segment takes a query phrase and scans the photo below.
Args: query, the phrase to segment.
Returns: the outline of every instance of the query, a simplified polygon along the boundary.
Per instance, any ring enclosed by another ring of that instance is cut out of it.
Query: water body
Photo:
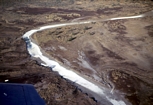
[[[104,21],[113,20],[126,19],[135,18],[139,18],[147,16],[151,16],[153,15],[153,11],[149,12],[147,12],[147,13],[135,16],[125,17],[112,18],[103,20],[84,21],[80,22],[74,22],[59,24],[44,26],[41,27],[36,29],[33,29],[27,32],[23,35],[23,39],[24,39],[27,45],[27,49],[29,53],[32,57],[41,59],[43,63],[41,63],[42,66],[49,67],[54,71],[59,73],[62,77],[71,81],[75,83],[83,92],[87,93],[96,99],[99,103],[103,104],[112,105],[130,105],[130,104],[125,98],[124,100],[124,96],[117,96],[117,95],[112,93],[107,89],[106,88],[96,84],[95,83],[88,80],[77,73],[71,70],[67,69],[62,66],[57,62],[46,57],[40,49],[41,49],[37,44],[32,41],[31,37],[34,33],[48,29],[56,28],[60,27],[76,25],[83,24],[88,24],[93,22]]]

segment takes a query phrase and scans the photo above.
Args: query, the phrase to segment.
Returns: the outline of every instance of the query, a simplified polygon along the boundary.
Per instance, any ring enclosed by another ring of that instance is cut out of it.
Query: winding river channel
[[[42,62],[41,65],[47,67],[51,68],[52,70],[58,72],[62,77],[71,81],[78,85],[78,86],[82,91],[86,93],[91,94],[91,96],[95,98],[99,103],[101,103],[109,105],[130,105],[130,103],[123,97],[125,96],[117,96],[107,89],[98,85],[97,85],[89,80],[88,80],[81,76],[77,73],[71,70],[69,70],[60,65],[59,63],[53,60],[44,55],[40,47],[35,43],[31,37],[33,34],[43,30],[55,28],[67,26],[71,26],[81,24],[88,24],[94,22],[104,21],[113,20],[126,19],[135,18],[139,18],[147,16],[151,16],[153,15],[153,11],[140,15],[127,17],[123,17],[113,18],[102,20],[84,21],[78,22],[74,22],[59,24],[44,26],[41,27],[36,29],[33,29],[27,32],[23,35],[23,39],[24,39],[27,45],[27,49],[30,55],[35,58],[37,59],[41,59]]]

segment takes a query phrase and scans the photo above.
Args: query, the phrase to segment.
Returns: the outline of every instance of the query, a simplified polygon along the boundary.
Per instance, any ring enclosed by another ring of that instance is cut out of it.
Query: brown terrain
[[[134,105],[153,105],[153,20],[153,16],[146,16],[148,17],[132,19],[107,21],[101,21],[88,24],[69,26],[46,30],[37,33],[32,37],[35,41],[46,53],[64,66],[72,69],[109,88],[120,92],[120,94],[125,94],[125,98],[130,101]],[[35,28],[46,25],[77,21],[92,20],[104,20],[110,18],[139,15],[153,10],[153,2],[149,0],[96,0],[31,0],[11,1],[0,0],[0,67],[0,82],[4,82],[7,78],[9,83],[29,83],[34,85],[40,95],[45,101],[47,105],[99,105],[94,98],[89,96],[73,85],[73,83],[59,76],[57,73],[53,72],[48,68],[40,66],[36,61],[31,58],[26,49],[26,45],[22,37],[23,34],[28,31]]]

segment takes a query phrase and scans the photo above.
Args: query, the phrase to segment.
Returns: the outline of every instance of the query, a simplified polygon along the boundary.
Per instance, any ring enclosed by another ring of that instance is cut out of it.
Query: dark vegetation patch
[[[115,89],[119,90],[125,93],[126,93],[125,98],[127,98],[132,104],[133,105],[138,105],[142,104],[147,103],[147,105],[152,105],[153,102],[151,101],[150,97],[152,98],[153,93],[152,95],[153,89],[152,91],[152,86],[136,77],[124,72],[126,70],[112,70],[114,71],[110,71],[109,75],[109,79],[115,84]]]
[[[10,66],[6,65],[8,66],[5,65],[1,66],[0,71],[0,73],[1,73],[5,72],[10,73],[14,71],[18,71],[16,72],[20,71],[19,66]]]
[[[6,83],[30,83],[34,84],[41,81],[42,79],[42,77],[43,79],[45,75],[43,74],[24,74],[23,76],[13,77],[12,77],[9,75],[0,75],[0,82],[4,82],[6,79],[10,80]]]
[[[115,88],[120,90],[126,93],[127,93],[131,94],[136,92],[135,86],[138,86],[139,88],[139,84],[137,83],[139,83],[137,78],[135,78],[132,76],[128,74],[118,70],[114,70],[110,72],[109,76],[111,81],[115,84]]]
[[[114,32],[116,32],[120,34],[120,35],[128,33],[124,30],[126,30],[126,26],[123,25],[124,22],[122,21],[116,20],[112,20],[114,21],[108,21],[107,25],[108,24],[109,31]]]
[[[32,26],[42,25],[46,23],[34,21],[33,19],[29,19],[24,21],[22,20],[16,20],[12,22],[18,25],[34,25]]]
[[[140,105],[140,100],[138,99],[138,95],[134,94],[130,95],[125,97],[133,104],[131,105]]]
[[[123,36],[125,35],[120,35],[120,33],[117,37],[116,35],[114,39],[116,39],[117,40],[125,43],[131,45],[130,41],[131,42],[133,41],[128,37]],[[123,44],[123,46],[124,46],[124,45]]]
[[[63,30],[57,30],[55,33],[55,35],[58,35],[64,32]]]
[[[70,20],[75,19],[80,17],[81,16],[77,16],[71,15],[73,16],[62,15],[58,15],[63,19]]]
[[[122,10],[122,7],[117,7],[113,8],[109,8],[99,9],[97,11],[98,14],[110,15]]]
[[[90,54],[95,54],[96,51],[92,50],[91,50],[86,53]]]
[[[94,56],[89,56],[88,58],[91,64],[93,65],[97,65],[100,60],[100,57],[96,55]]]
[[[109,57],[111,57],[117,59],[124,60],[124,58],[123,58],[114,52],[110,50],[102,45],[101,45],[103,49],[103,51],[105,51]]]
[[[67,40],[70,41],[72,41],[78,37],[71,37]]]
[[[85,26],[84,30],[87,30],[92,29],[92,26]]]
[[[10,26],[6,27],[8,26],[0,26],[0,31],[11,32],[19,32],[20,30],[20,28],[14,27],[10,27],[12,26],[8,27]]]
[[[94,32],[89,32],[90,35],[94,35],[96,33]]]
[[[99,63],[101,56],[102,55],[96,54],[96,51],[92,50],[90,50],[86,52],[86,57],[87,55],[86,59],[93,65],[95,65],[99,64]]]
[[[137,64],[135,63],[131,63],[133,62],[129,63],[131,62],[125,62],[121,63],[121,64],[133,66],[137,66]]]
[[[153,37],[153,25],[149,25],[151,26],[147,26],[144,28],[148,30],[148,35],[151,37]]]
[[[19,13],[17,12],[20,12],[22,14],[37,15],[39,14],[54,13],[76,13],[81,15],[82,16],[91,16],[97,14],[93,11],[87,11],[81,10],[83,11],[77,10],[73,10],[63,9],[49,8],[36,8],[24,7],[20,7],[22,8],[17,8],[12,11]]]
[[[149,36],[152,37],[153,37],[153,32],[148,32]]]

